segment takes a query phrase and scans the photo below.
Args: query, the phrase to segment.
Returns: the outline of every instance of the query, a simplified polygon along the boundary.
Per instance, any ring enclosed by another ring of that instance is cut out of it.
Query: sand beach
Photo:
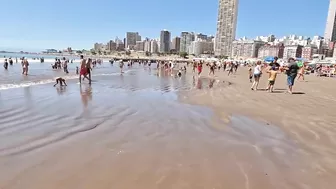
[[[221,70],[213,77],[209,77],[207,68],[199,79],[188,66],[188,72],[180,78],[174,77],[162,70],[157,70],[154,63],[150,67],[136,64],[121,75],[118,66],[105,62],[93,70],[93,82],[91,86],[84,82],[81,86],[74,71],[78,63],[69,64],[70,74],[52,70],[49,64],[32,63],[29,76],[20,75],[20,65],[14,65],[6,71],[0,68],[0,189],[71,189],[75,188],[86,189],[136,188],[157,189],[173,188],[178,189],[215,189],[309,189],[318,188],[333,189],[336,184],[336,128],[336,113],[335,78],[307,76],[305,82],[297,82],[294,89],[295,95],[286,94],[286,80],[284,75],[279,75],[275,87],[275,93],[269,93],[263,90],[251,91],[246,68],[239,68],[237,73],[231,76]],[[54,79],[61,76],[67,79],[68,87],[53,87]],[[261,80],[260,89],[266,88],[267,78],[265,73]]]

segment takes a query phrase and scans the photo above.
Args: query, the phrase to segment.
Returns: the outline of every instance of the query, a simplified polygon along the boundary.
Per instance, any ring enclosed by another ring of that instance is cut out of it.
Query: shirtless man
[[[57,84],[60,84],[60,86],[63,86],[63,82],[66,87],[67,85],[65,81],[66,80],[60,77],[56,79],[56,84],[54,84],[54,88]]]

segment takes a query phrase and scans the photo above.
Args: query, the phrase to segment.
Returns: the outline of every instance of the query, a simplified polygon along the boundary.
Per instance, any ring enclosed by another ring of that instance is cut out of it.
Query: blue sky
[[[48,48],[54,48],[61,49],[70,46],[74,48],[92,48],[93,42],[105,42],[118,36],[123,39],[126,31],[138,31],[142,37],[158,38],[161,29],[166,29],[172,32],[172,36],[179,35],[181,31],[192,31],[215,35],[218,6],[218,0],[97,0],[93,1],[63,0],[0,0],[2,16],[0,34],[0,49],[16,50],[20,49],[36,51]],[[323,35],[328,10],[329,0],[239,0],[239,7],[237,37],[247,36],[253,38],[258,35],[274,34],[278,36],[293,34],[308,36]]]

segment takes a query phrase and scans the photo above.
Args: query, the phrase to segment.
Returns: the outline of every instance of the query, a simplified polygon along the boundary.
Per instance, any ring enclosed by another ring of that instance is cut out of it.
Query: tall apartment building
[[[153,53],[157,53],[158,51],[158,44],[156,40],[151,40],[150,45],[151,47],[150,52]]]
[[[162,30],[160,34],[160,52],[163,53],[168,53],[170,50],[171,36],[170,32],[166,30]]]
[[[192,32],[181,32],[180,50],[180,52],[185,52],[189,53],[189,48],[191,44],[192,41],[195,41],[195,34]]]
[[[137,41],[138,41],[139,37],[141,41],[141,37],[140,37],[138,32],[128,32],[127,31],[126,36],[125,48],[134,49],[135,46]]]
[[[325,40],[330,41],[336,41],[336,7],[336,0],[330,0],[328,15],[326,25],[325,32],[324,36]]]
[[[261,47],[265,45],[265,42],[261,41],[251,40],[237,40],[233,42],[232,47],[232,52],[231,57],[239,57],[250,58],[254,58],[258,57],[258,51]]]
[[[215,45],[215,54],[218,55],[223,55],[227,56],[231,55],[232,49],[232,43],[235,39],[236,33],[237,18],[238,12],[238,0],[219,0],[219,9],[218,14],[217,29]]]
[[[149,38],[146,38],[144,42],[144,51],[146,52],[150,52],[151,50],[151,42]]]
[[[180,44],[181,38],[179,37],[175,37],[174,39],[173,37],[171,49],[175,51],[176,52],[180,52]]]

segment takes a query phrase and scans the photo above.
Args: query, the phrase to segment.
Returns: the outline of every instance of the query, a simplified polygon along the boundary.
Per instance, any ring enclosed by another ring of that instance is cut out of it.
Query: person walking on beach
[[[87,76],[86,60],[84,58],[82,54],[80,57],[81,61],[80,59],[80,71],[79,78],[79,82],[80,84],[82,80],[81,77],[82,76],[87,79],[90,81],[91,81]]]
[[[199,78],[200,76],[200,75],[202,72],[202,63],[201,62],[197,64],[199,65],[197,67],[198,73]]]
[[[252,68],[250,65],[248,69],[249,79],[250,83],[254,82],[252,80],[253,77]]]
[[[210,65],[210,69],[209,76],[212,74],[214,77],[215,75],[215,63],[211,63]]]
[[[297,78],[298,70],[304,65],[299,65],[299,64],[295,62],[294,58],[291,58],[288,60],[289,64],[288,66],[284,68],[286,71],[287,77],[288,93],[293,94],[293,88],[295,80],[296,76]]]
[[[253,73],[254,77],[254,81],[251,87],[251,90],[258,90],[259,81],[262,73],[261,62],[262,61],[258,61],[256,66],[254,67],[254,71]]]
[[[278,68],[274,66],[270,68],[271,69],[267,71],[269,74],[269,80],[268,78],[269,83],[268,86],[267,91],[272,92],[273,92],[275,81],[278,73],[277,69],[278,71]]]
[[[233,73],[234,67],[235,67],[233,62],[231,62],[229,66],[230,66],[229,73],[228,71],[228,76]]]
[[[303,65],[299,70],[298,74],[299,74],[297,81],[298,80],[299,81],[301,77],[303,82],[304,81],[305,81],[304,75],[305,69]]]

